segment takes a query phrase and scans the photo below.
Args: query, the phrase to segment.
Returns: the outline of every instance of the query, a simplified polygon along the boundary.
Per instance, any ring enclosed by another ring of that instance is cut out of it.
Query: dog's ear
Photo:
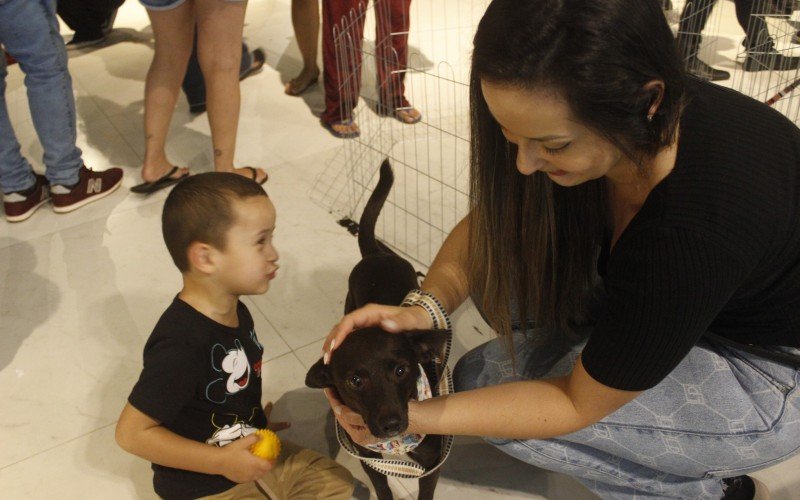
[[[441,354],[447,339],[448,332],[445,330],[414,330],[405,332],[406,337],[408,338],[420,362],[428,362],[432,361]]]
[[[305,385],[311,388],[324,388],[333,386],[330,365],[323,364],[323,360],[321,357],[309,370],[306,376]]]

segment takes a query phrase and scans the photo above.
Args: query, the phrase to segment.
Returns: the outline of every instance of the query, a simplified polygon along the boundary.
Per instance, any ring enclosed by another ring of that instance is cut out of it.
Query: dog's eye
[[[362,378],[357,375],[353,375],[348,381],[349,385],[357,389],[362,387],[363,383]]]
[[[395,375],[398,377],[402,377],[407,373],[408,369],[406,366],[398,366],[395,370]]]

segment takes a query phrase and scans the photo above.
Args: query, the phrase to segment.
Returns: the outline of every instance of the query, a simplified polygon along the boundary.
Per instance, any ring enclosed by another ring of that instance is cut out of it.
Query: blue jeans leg
[[[25,190],[32,186],[35,181],[31,165],[21,154],[21,150],[10,121],[5,96],[7,70],[4,54],[0,50],[0,185],[4,193],[8,193]]]
[[[81,151],[76,145],[76,113],[71,78],[68,71],[66,49],[59,33],[55,0],[0,0],[0,41],[18,61],[25,75],[25,81],[33,124],[44,150],[44,163],[46,167],[46,175],[51,184],[72,185],[78,181],[79,170],[82,165]],[[18,162],[13,166],[0,167],[9,170],[20,167]],[[15,187],[3,185],[4,189],[12,189]]]
[[[750,473],[786,459],[800,451],[800,371],[722,346],[704,343],[693,349],[666,379],[605,419],[575,433],[548,440],[487,440],[506,453],[535,466],[571,475],[601,497],[612,499],[641,498],[671,498],[716,499],[722,496],[721,478]],[[457,391],[516,380],[558,377],[570,372],[584,345],[554,341],[547,331],[534,329],[512,336],[516,352],[516,371],[503,341],[494,340],[469,352],[456,364],[454,379]]]

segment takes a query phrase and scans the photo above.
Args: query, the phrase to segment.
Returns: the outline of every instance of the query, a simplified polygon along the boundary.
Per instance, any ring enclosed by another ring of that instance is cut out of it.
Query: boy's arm
[[[260,439],[254,434],[237,440],[220,448],[179,436],[164,427],[158,422],[128,403],[122,411],[116,427],[115,439],[123,450],[160,465],[202,473],[222,475],[235,482],[242,483],[256,480],[272,468],[274,461],[268,461],[255,456],[250,451],[250,447]]]

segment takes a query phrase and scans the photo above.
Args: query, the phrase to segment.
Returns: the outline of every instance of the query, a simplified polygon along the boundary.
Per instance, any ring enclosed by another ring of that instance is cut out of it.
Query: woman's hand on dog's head
[[[380,440],[374,437],[370,432],[362,417],[343,404],[337,397],[335,389],[329,388],[325,388],[324,393],[330,405],[339,424],[347,433],[354,442],[362,446],[379,442]]]
[[[331,331],[327,337],[323,346],[323,357],[325,364],[329,362],[330,354],[337,346],[341,345],[344,340],[352,331],[364,328],[378,326],[389,333],[400,333],[406,331],[432,329],[433,327],[431,318],[423,308],[418,306],[407,307],[391,306],[375,304],[369,304],[345,315],[342,319]]]

